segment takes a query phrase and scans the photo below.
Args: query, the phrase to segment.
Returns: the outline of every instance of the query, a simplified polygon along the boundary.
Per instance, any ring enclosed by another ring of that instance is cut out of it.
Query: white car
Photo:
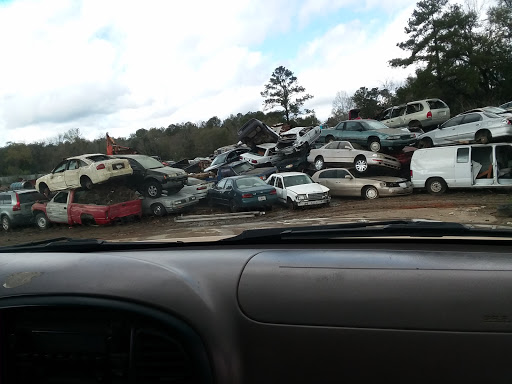
[[[330,200],[329,188],[314,182],[309,175],[299,172],[283,172],[285,173],[274,174],[269,177],[267,184],[275,187],[279,202],[286,204],[291,209],[295,209],[299,207],[323,205],[329,204]]]
[[[277,152],[276,147],[277,143],[262,143],[264,144],[259,144],[254,147],[248,152],[244,153],[240,155],[240,159],[248,162],[257,167],[262,166],[274,165],[284,157],[281,153]]]
[[[291,154],[303,150],[308,150],[313,143],[320,137],[321,131],[320,126],[310,126],[308,127],[299,127],[293,128],[281,133],[276,147],[278,151],[282,152],[284,154]]]
[[[81,187],[91,189],[93,185],[105,182],[113,178],[131,175],[133,171],[127,159],[113,158],[103,154],[84,154],[84,155],[67,158],[61,162],[48,174],[41,177],[36,180],[36,189],[44,194],[48,194],[48,191],[57,191]]]

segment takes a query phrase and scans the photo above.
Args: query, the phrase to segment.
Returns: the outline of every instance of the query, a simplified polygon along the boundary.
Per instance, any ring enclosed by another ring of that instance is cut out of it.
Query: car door
[[[318,182],[331,190],[331,195],[339,195],[336,182],[336,170],[334,169],[329,169],[322,171],[318,176]]]
[[[221,199],[221,194],[226,182],[226,179],[223,179],[217,183],[209,192],[209,198],[213,204],[222,204]]]
[[[68,161],[66,170],[64,171],[64,175],[65,183],[67,188],[76,188],[80,186],[80,159],[72,159]]]
[[[51,222],[60,223],[68,223],[68,201],[69,191],[63,191],[58,193],[57,193],[51,201],[47,203],[46,210],[46,214],[48,218]]]
[[[287,195],[286,190],[284,187],[283,181],[281,175],[277,175],[273,177],[275,178],[274,182],[274,186],[276,190],[276,193],[280,202],[286,202],[287,198]]]
[[[462,124],[456,127],[455,131],[458,140],[474,140],[476,132],[481,128],[483,117],[478,113],[470,113],[463,116]]]
[[[353,147],[350,142],[342,141],[343,142],[339,142],[338,147],[335,152],[336,152],[336,158],[335,160],[338,165],[348,166],[352,166],[355,157],[354,155],[354,151]]]
[[[447,121],[438,128],[440,129],[435,130],[432,138],[434,145],[448,144],[452,143],[456,134],[456,130],[462,122],[464,115],[460,115],[453,118]]]
[[[403,125],[403,116],[405,112],[404,108],[402,107],[394,107],[389,110],[389,112],[385,115],[383,123],[387,126],[391,128],[394,128],[399,127]]]
[[[455,165],[454,170],[454,175],[457,188],[458,187],[468,187],[474,184],[473,169],[472,163],[470,157],[470,147],[464,147],[462,148],[457,148]]]
[[[358,121],[347,121],[345,124],[345,128],[344,132],[343,139],[352,143],[356,143],[362,145],[367,145],[367,140],[368,134],[365,129],[363,125]]]
[[[219,203],[223,205],[229,205],[229,202],[235,197],[235,193],[234,189],[233,180],[229,179],[225,179],[226,181],[225,185],[223,187],[220,191],[219,199]]]
[[[403,121],[401,125],[408,125],[411,121],[420,119],[420,115],[424,108],[423,104],[414,102],[415,103],[410,103],[406,106],[402,119]]]
[[[50,190],[61,190],[66,189],[65,173],[67,166],[68,161],[64,160],[56,166],[48,178]]]

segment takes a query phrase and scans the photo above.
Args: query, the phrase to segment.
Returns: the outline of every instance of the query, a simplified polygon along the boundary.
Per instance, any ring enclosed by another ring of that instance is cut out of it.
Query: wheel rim
[[[437,181],[435,181],[431,183],[430,187],[431,191],[437,193],[441,192],[442,188],[442,186],[441,182]]]
[[[154,206],[153,210],[153,214],[157,216],[161,216],[163,213],[162,207],[163,208],[161,205],[157,205],[155,206]]]
[[[2,219],[2,226],[4,230],[8,230],[9,228],[9,223],[7,218],[5,217],[3,218]]]
[[[39,217],[37,221],[38,227],[43,228],[47,227],[46,226],[46,221],[43,217]]]
[[[156,186],[152,185],[150,185],[149,187],[148,185],[147,191],[149,196],[154,197],[157,195],[158,190]]]
[[[367,167],[367,162],[364,160],[360,159],[356,161],[355,166],[355,167],[358,172],[362,172],[366,171]]]
[[[370,199],[374,199],[378,197],[378,193],[376,189],[374,188],[367,188],[365,193],[367,198]]]
[[[318,158],[315,162],[315,169],[317,170],[321,170],[323,167],[323,162],[324,164],[323,160],[319,159]]]
[[[378,142],[375,141],[370,143],[370,149],[374,152],[378,152],[380,150],[381,146],[379,142]]]

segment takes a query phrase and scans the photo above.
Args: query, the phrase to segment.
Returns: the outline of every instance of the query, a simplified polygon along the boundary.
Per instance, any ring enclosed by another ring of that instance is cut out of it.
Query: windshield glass
[[[449,221],[511,227],[512,206],[512,119],[497,107],[511,104],[512,46],[509,0],[477,1],[480,6],[455,0],[439,1],[362,2],[289,0],[172,2],[168,1],[131,2],[0,0],[0,53],[0,189],[13,199],[1,206],[5,229],[0,229],[0,246],[65,236],[114,241],[186,241],[237,235],[249,229],[348,223],[394,218]],[[254,176],[270,186],[267,196],[230,197],[238,177]],[[31,205],[30,195],[19,193],[19,209],[16,192],[34,190],[34,201],[45,195],[50,202],[58,192],[61,197],[44,207]],[[78,215],[65,203],[76,191],[86,210]],[[285,189],[315,191],[298,198]],[[245,219],[240,213],[254,212],[262,213]]]
[[[241,190],[249,190],[254,188],[263,186],[267,186],[267,184],[259,178],[255,177],[251,177],[249,178],[245,178],[239,179],[235,181],[236,186]]]

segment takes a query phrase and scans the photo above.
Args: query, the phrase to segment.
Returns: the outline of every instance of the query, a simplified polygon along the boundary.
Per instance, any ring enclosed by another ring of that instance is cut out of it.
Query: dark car
[[[218,169],[217,176],[217,182],[226,177],[243,175],[250,176],[254,176],[258,177],[263,180],[265,180],[272,174],[277,172],[277,167],[255,167],[251,164],[245,161],[237,161],[230,164],[223,165]]]
[[[33,222],[33,217],[31,208],[34,203],[39,200],[47,200],[47,198],[36,190],[34,189],[28,189],[24,190],[15,190],[3,192],[0,193],[0,218],[3,229],[7,231],[11,229],[12,227],[25,224],[29,224]]]
[[[229,207],[231,212],[236,212],[239,210],[247,208],[258,209],[271,209],[273,204],[277,202],[277,194],[275,188],[267,184],[258,177],[252,176],[235,176],[224,178],[214,187],[208,191],[208,201],[210,205],[221,205]]]
[[[184,170],[177,168],[173,168],[165,166],[157,160],[149,156],[141,155],[118,155],[114,157],[128,160],[133,171],[132,175],[128,177],[126,183],[146,196],[152,198],[156,198],[161,196],[162,190],[166,190],[174,192],[179,191],[184,185],[187,179],[187,174]]]
[[[293,156],[288,156],[284,159],[275,164],[279,172],[296,171],[301,172],[305,172],[309,168],[309,164],[307,160],[307,156],[309,152],[303,152]]]
[[[249,147],[253,147],[257,145],[268,143],[276,143],[279,139],[279,135],[271,128],[264,123],[254,118],[243,125],[238,131],[238,139]]]
[[[216,156],[212,162],[209,167],[205,168],[204,172],[208,172],[216,170],[223,165],[239,160],[241,154],[248,152],[251,149],[247,147],[241,147],[231,150],[227,151]]]

